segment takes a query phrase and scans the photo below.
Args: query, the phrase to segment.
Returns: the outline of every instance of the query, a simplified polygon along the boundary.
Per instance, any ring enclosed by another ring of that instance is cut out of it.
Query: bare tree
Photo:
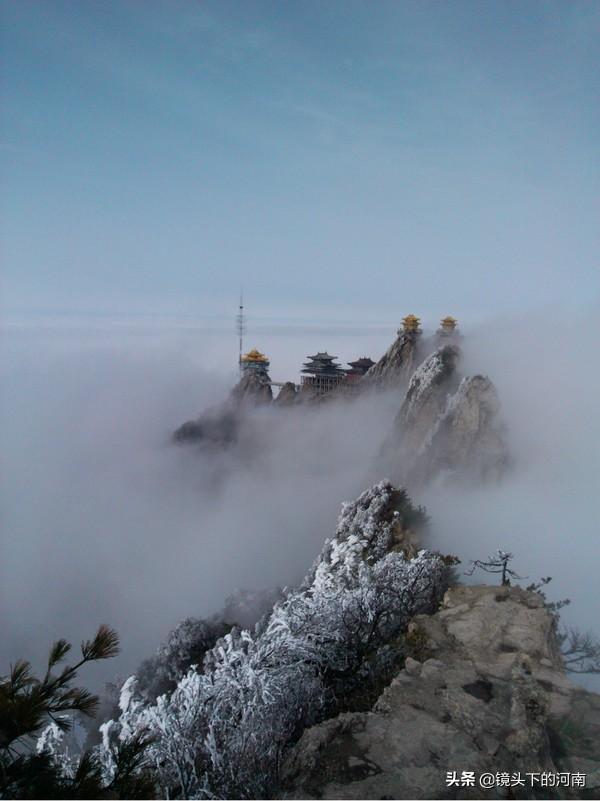
[[[473,575],[474,571],[479,568],[489,573],[496,573],[501,574],[501,586],[510,586],[512,579],[520,580],[524,578],[508,567],[508,563],[513,559],[513,554],[498,549],[495,555],[489,556],[487,561],[477,560],[471,560],[471,568],[465,572],[465,575]]]

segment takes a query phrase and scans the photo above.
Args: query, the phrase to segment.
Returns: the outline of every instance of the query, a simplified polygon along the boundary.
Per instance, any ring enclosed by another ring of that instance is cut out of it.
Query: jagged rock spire
[[[442,474],[450,479],[479,481],[499,477],[507,466],[508,457],[503,428],[499,420],[500,405],[495,387],[486,376],[460,377],[458,368],[461,352],[456,345],[446,344],[429,356],[412,375],[404,401],[395,421],[394,430],[384,449],[384,456],[394,479],[413,489],[435,480]]]
[[[404,327],[398,331],[397,338],[383,356],[367,372],[361,381],[361,385],[382,388],[391,387],[406,384],[415,368],[421,357],[419,344],[420,332],[417,321],[417,326]]]

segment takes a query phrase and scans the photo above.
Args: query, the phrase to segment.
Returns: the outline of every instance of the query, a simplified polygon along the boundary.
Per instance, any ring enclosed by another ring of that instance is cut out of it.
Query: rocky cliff
[[[455,559],[421,547],[428,534],[426,510],[413,505],[405,491],[382,480],[342,507],[333,538],[327,539],[313,566],[299,586],[270,594],[242,594],[230,599],[223,614],[207,620],[189,618],[176,628],[158,654],[123,684],[115,717],[101,725],[102,739],[95,756],[110,779],[116,770],[117,746],[129,747],[140,732],[149,738],[142,765],[160,798],[596,798],[600,789],[600,697],[573,686],[566,678],[556,630],[556,618],[541,594],[507,586],[452,586]],[[587,788],[555,784],[558,776],[586,774]],[[546,777],[546,786],[531,781],[535,775]],[[241,629],[230,622],[244,619],[249,628]],[[480,781],[492,777],[493,787]],[[495,785],[506,776],[509,784]]]
[[[397,481],[413,490],[442,476],[447,480],[476,482],[499,478],[508,464],[508,454],[503,427],[500,418],[500,404],[496,390],[489,378],[483,376],[461,377],[459,370],[461,352],[457,345],[445,344],[429,356],[414,372],[390,437],[383,450],[391,475]]]
[[[186,422],[174,432],[173,439],[177,442],[199,442],[206,445],[225,446],[235,441],[238,436],[244,412],[249,409],[258,406],[271,403],[273,399],[271,385],[267,375],[260,372],[247,372],[233,388],[227,401],[219,406],[209,410],[201,415],[198,419]]]
[[[300,393],[297,391],[296,386],[293,382],[286,382],[280,390],[277,396],[273,402],[275,406],[283,407],[295,405],[300,398]]]
[[[423,350],[420,346],[420,334],[415,331],[409,331],[399,330],[396,339],[382,357],[370,368],[361,381],[361,387],[389,388],[407,383],[414,370],[424,356]]]
[[[553,618],[540,595],[509,587],[452,587],[445,595],[441,610],[432,616],[417,616],[410,625],[408,639],[413,655],[380,697],[370,713],[346,713],[306,731],[290,753],[283,768],[288,798],[434,798],[598,798],[600,793],[600,696],[575,687],[565,677],[555,635]],[[527,773],[587,773],[587,788],[542,787],[525,778]],[[479,787],[479,777],[483,774],[522,774],[526,786],[486,788]],[[463,771],[473,771],[476,777],[476,787],[448,785],[447,774],[461,776]]]
[[[455,390],[459,381],[457,374],[457,366],[460,356],[459,348],[451,345],[446,345],[430,355],[416,371],[412,377],[405,397],[396,419],[396,424],[400,432],[400,444],[404,452],[417,452],[423,449],[431,435],[432,431],[440,417],[445,413],[448,395]]]
[[[252,371],[244,374],[238,383],[233,389],[230,396],[231,402],[237,407],[246,405],[253,406],[270,403],[273,399],[273,396],[269,377],[265,372],[257,371]]]

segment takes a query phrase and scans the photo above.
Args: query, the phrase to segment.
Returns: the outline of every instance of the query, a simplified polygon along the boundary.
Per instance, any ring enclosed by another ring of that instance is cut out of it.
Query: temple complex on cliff
[[[318,352],[317,354],[307,357],[308,361],[303,365],[301,382],[302,381],[302,389],[309,389],[318,394],[324,394],[336,388],[346,380],[346,373],[342,368],[335,360],[337,357],[329,355],[327,352]]]

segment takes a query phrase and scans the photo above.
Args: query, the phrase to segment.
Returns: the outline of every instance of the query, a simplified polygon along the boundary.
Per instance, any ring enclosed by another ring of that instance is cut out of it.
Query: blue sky
[[[412,310],[426,317],[451,312],[468,319],[553,305],[574,307],[597,300],[600,293],[599,125],[600,121],[600,3],[588,2],[427,2],[152,2],[34,2],[2,2],[3,92],[2,304],[6,316],[68,315],[176,316],[223,320],[234,313],[241,284],[256,320],[389,322]]]

